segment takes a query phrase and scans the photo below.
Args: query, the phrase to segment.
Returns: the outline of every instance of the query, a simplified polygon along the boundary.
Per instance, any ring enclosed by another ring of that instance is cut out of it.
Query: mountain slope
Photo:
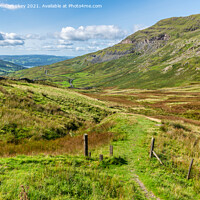
[[[8,73],[24,69],[26,68],[19,65],[9,62],[1,60],[0,61],[0,75],[4,75]]]
[[[74,82],[75,87],[102,86],[107,87],[111,87],[115,86],[123,88],[129,88],[133,87],[142,88],[155,88],[176,86],[198,81],[200,80],[200,68],[199,64],[200,58],[200,15],[194,15],[186,17],[176,17],[162,20],[147,29],[141,30],[131,35],[118,44],[100,51],[79,57],[40,68],[35,68],[21,71],[14,74],[15,77],[24,77],[42,79],[46,79],[66,85],[69,85],[68,80],[71,79],[75,79]]]

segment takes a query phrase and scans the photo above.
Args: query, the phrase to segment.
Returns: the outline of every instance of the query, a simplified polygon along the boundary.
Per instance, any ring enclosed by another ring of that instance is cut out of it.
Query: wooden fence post
[[[155,139],[156,138],[152,138],[151,145],[150,154],[150,158],[152,158],[153,154],[154,147]]]
[[[84,154],[87,158],[88,154],[88,135],[86,134],[84,134]]]
[[[192,167],[194,159],[192,159],[189,167],[187,178],[189,180]]]
[[[110,145],[110,156],[113,156],[113,147],[114,146]]]
[[[101,153],[99,156],[99,160],[100,162],[103,161],[103,155]]]
[[[154,151],[153,150],[153,155],[157,158],[159,162],[163,165],[162,161],[160,159]]]

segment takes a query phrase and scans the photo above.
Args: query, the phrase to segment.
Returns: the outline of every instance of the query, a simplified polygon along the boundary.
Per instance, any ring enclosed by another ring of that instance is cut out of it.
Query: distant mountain
[[[28,68],[36,66],[48,65],[62,61],[73,58],[74,57],[66,56],[62,56],[44,55],[0,55],[0,59],[10,62],[14,63],[15,64],[21,65]]]
[[[43,79],[47,79],[54,82],[58,82],[62,84],[66,84],[66,79],[75,79],[72,84],[76,87],[86,87],[95,86],[129,88],[133,87],[140,88],[156,88],[176,86],[186,84],[196,83],[200,81],[200,14],[186,17],[175,17],[162,20],[147,29],[141,30],[133,34],[126,38],[118,44],[100,51],[47,66],[43,69],[37,67],[30,69],[16,72],[14,76],[19,77],[23,77]]]
[[[26,69],[26,68],[19,65],[13,64],[13,63],[1,60],[0,61],[0,75],[7,75],[5,74],[20,70],[25,69]]]

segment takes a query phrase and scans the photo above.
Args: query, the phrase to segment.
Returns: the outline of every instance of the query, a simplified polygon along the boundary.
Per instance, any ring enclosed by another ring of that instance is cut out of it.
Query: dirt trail
[[[144,193],[146,198],[152,200],[161,200],[161,199],[157,197],[150,191],[148,191],[144,184],[140,181],[138,176],[134,174],[134,179],[138,184],[141,189]]]
[[[157,119],[157,118],[150,117],[140,114],[131,113],[121,112],[122,113],[131,115],[136,116],[141,116],[146,118],[152,121],[154,121],[158,123],[161,123],[163,121],[161,119]]]
[[[143,116],[151,120],[156,122],[161,123],[162,120],[150,117],[148,117],[144,115]]]
[[[132,173],[133,171],[133,175],[135,177],[133,178],[137,184],[138,184],[140,188],[143,192],[146,198],[150,200],[161,200],[160,198],[156,197],[153,193],[153,192],[147,190],[147,189],[143,183],[139,178],[139,176],[134,173],[134,171],[135,170],[131,170]],[[161,120],[159,119],[154,118],[145,116],[146,115],[135,114],[141,116],[142,116],[152,121],[154,121],[158,123],[161,123]],[[135,115],[134,113],[133,115]]]

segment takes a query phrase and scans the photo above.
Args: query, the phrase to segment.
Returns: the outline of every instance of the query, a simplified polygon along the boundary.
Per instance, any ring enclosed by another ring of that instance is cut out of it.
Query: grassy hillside
[[[5,75],[5,74],[20,70],[24,69],[26,68],[19,65],[9,62],[1,60],[0,61],[0,75]]]
[[[189,87],[168,88],[164,90],[143,90],[134,89],[118,90],[110,88],[105,90],[94,89],[90,90],[83,90],[79,93],[47,82],[38,81],[30,84],[25,81],[1,80],[0,85],[0,164],[0,199],[24,199],[28,200],[49,199],[55,200],[60,199],[136,199],[140,200],[147,199],[198,200],[200,196],[199,189],[200,165],[199,154],[200,150],[199,121],[199,108],[200,86],[195,84]],[[83,155],[83,136],[87,132],[89,139],[89,147],[92,157],[86,159]],[[155,157],[149,159],[149,151],[152,136],[156,139],[155,146],[155,151],[165,165],[160,164]],[[190,179],[186,179],[188,168],[192,157],[194,162]],[[114,146],[114,156],[109,155],[109,144]],[[103,154],[104,160],[99,162],[99,154]]]
[[[16,149],[13,151],[13,145],[17,143],[21,153],[32,152],[31,148],[33,148],[40,153],[41,148],[39,146],[44,143],[47,147],[52,144],[50,140],[58,138],[69,137],[75,134],[89,126],[93,126],[98,123],[107,116],[112,113],[104,104],[96,100],[91,99],[82,95],[65,89],[49,86],[48,85],[34,84],[23,82],[4,80],[0,82],[0,103],[1,107],[0,112],[0,136],[1,146],[4,150],[1,151],[0,155],[4,155],[15,154]],[[63,141],[58,139],[58,144]]]
[[[69,86],[68,79],[75,79],[73,83],[75,87],[84,87],[95,86],[129,88],[156,88],[176,86],[200,81],[200,69],[199,65],[200,59],[199,54],[200,42],[199,38],[200,32],[200,15],[191,15],[193,16],[165,19],[160,21],[151,27],[137,32],[123,40],[122,42],[111,47],[103,50],[76,58],[40,68],[38,67],[17,72],[11,76],[20,77],[26,77],[34,79],[45,79],[65,85]]]

